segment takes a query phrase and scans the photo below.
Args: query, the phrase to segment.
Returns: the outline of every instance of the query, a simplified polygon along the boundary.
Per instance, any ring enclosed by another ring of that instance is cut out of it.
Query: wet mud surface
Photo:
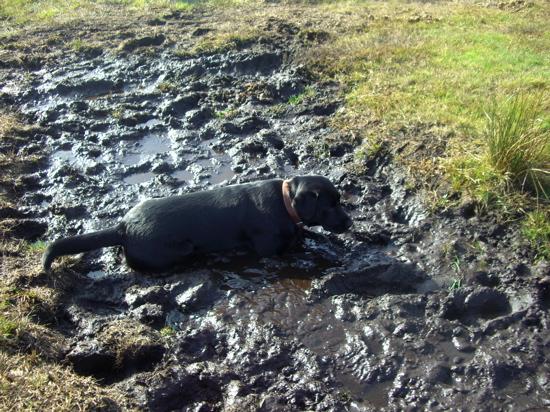
[[[63,359],[80,374],[93,376],[126,392],[139,407],[157,411],[172,410],[356,411],[371,410],[543,410],[550,407],[549,269],[547,263],[531,264],[533,257],[513,223],[499,223],[490,215],[478,216],[470,205],[434,216],[425,209],[419,195],[407,187],[404,176],[388,153],[370,161],[363,175],[350,172],[354,157],[351,145],[325,146],[325,139],[338,133],[330,127],[330,119],[341,106],[335,85],[313,83],[300,66],[295,65],[285,43],[257,42],[235,51],[185,58],[162,46],[149,53],[104,53],[94,56],[69,54],[56,63],[32,72],[3,71],[0,86],[0,101],[21,111],[30,123],[41,125],[16,152],[42,155],[43,160],[13,183],[19,199],[20,236],[28,240],[49,239],[104,228],[116,222],[132,205],[145,198],[180,194],[239,182],[312,173],[328,176],[342,192],[346,208],[355,221],[351,231],[337,236],[313,228],[302,246],[281,257],[262,259],[242,253],[201,257],[188,266],[158,277],[131,272],[124,264],[115,248],[85,255],[79,265],[77,286],[68,292],[52,326],[71,339]],[[307,90],[308,99],[289,99]]]

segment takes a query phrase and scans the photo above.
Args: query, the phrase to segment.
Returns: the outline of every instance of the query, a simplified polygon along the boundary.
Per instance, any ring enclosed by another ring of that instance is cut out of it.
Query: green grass
[[[70,46],[73,50],[77,51],[81,51],[85,49],[86,49],[86,42],[79,38],[78,39],[74,39],[74,40],[70,42]]]
[[[462,286],[462,280],[457,278],[458,279],[454,279],[452,283],[449,287],[449,291],[452,291],[460,289]]]
[[[302,93],[297,94],[292,96],[288,99],[287,103],[291,105],[298,105],[309,99],[315,95],[315,90],[312,86],[307,86]]]
[[[538,258],[550,259],[550,211],[547,207],[546,211],[542,209],[535,210],[527,214],[522,227],[524,236],[529,240],[536,253]]]
[[[550,7],[547,3],[535,1],[532,6],[515,13],[473,4],[410,4],[405,6],[401,3],[334,3],[325,7],[335,13],[368,10],[368,23],[360,29],[348,30],[334,37],[335,41],[310,51],[307,61],[320,77],[338,80],[346,86],[346,111],[341,122],[344,129],[355,123],[368,147],[372,135],[378,135],[375,147],[396,133],[416,125],[444,125],[452,128],[454,138],[448,142],[448,153],[429,164],[447,170],[446,176],[455,191],[467,191],[488,204],[512,182],[521,189],[526,189],[526,181],[540,196],[550,160],[548,145],[548,127],[538,127],[550,124],[550,99],[540,100],[536,106],[532,97],[550,92],[550,35],[547,29]],[[527,96],[515,104],[516,119],[506,119],[506,100],[516,95]],[[507,133],[501,125],[511,121],[518,125]],[[496,137],[503,132],[508,134],[508,140]],[[374,123],[379,133],[372,133]],[[363,154],[365,142],[358,150]],[[434,170],[423,170],[429,176]]]
[[[174,336],[176,332],[171,326],[163,326],[165,327],[161,328],[159,332],[161,336],[165,338],[167,337]]]
[[[15,335],[18,325],[17,323],[1,315],[0,316],[0,340],[10,339],[11,338]]]
[[[435,15],[441,15],[438,19],[411,23],[399,17],[376,20],[362,33],[339,37],[333,45],[325,46],[324,67],[351,88],[346,100],[350,109],[392,123],[410,123],[414,121],[452,124],[469,132],[479,129],[484,109],[480,103],[488,97],[510,94],[519,89],[542,91],[550,89],[550,58],[547,52],[550,44],[543,15],[513,14],[471,5],[465,7],[447,5],[433,6],[427,10]],[[531,31],[528,35],[519,34],[510,28],[528,23]],[[343,57],[335,56],[339,49]]]
[[[550,131],[543,121],[540,98],[527,95],[516,95],[488,105],[484,130],[476,154],[466,150],[460,154],[456,153],[448,159],[445,165],[453,190],[477,201],[483,208],[498,207],[514,213],[528,205],[530,198],[543,203],[549,199],[550,147]]]
[[[548,178],[550,174],[550,129],[543,124],[542,99],[527,95],[517,95],[504,100],[501,104],[493,103],[486,112],[487,120],[484,136],[487,147],[487,159],[496,171],[509,178],[514,185],[523,191],[528,190],[535,192],[537,196],[548,199],[550,194]]]
[[[28,245],[27,245],[29,252],[34,253],[40,253],[44,252],[47,246],[47,242],[43,241],[34,241],[36,242],[28,243]]]
[[[257,3],[257,0],[37,0],[33,1],[25,0],[0,0],[0,20],[6,20],[14,24],[47,23],[83,18],[87,16],[99,15],[106,12],[108,14],[116,9],[128,12],[135,11],[158,11],[173,10],[188,11],[198,6],[224,8],[241,6],[251,3]]]
[[[227,108],[227,109],[220,111],[216,111],[215,113],[215,117],[219,119],[232,119],[236,117],[238,115],[239,111],[235,108]]]
[[[333,124],[345,131],[352,131],[363,140],[356,150],[356,159],[363,160],[377,155],[377,148],[387,145],[389,151],[399,147],[395,160],[412,171],[411,180],[425,184],[436,208],[454,204],[462,198],[475,199],[481,211],[495,207],[508,216],[518,216],[535,207],[543,211],[537,217],[537,228],[547,227],[550,162],[550,99],[544,98],[550,91],[550,35],[547,22],[550,18],[550,3],[538,0],[519,10],[502,10],[471,3],[442,3],[428,4],[393,2],[333,2],[322,7],[333,14],[346,16],[346,25],[331,32],[332,41],[311,49],[305,59],[311,70],[322,79],[336,80],[343,84],[346,107]],[[540,253],[544,230],[534,230],[533,214],[524,217],[525,234]],[[439,138],[447,140],[442,153],[436,142]],[[438,136],[436,129],[452,131]],[[402,148],[408,144],[412,150]]]
[[[466,153],[461,156],[454,156],[447,160],[446,171],[450,180],[452,190],[476,201],[483,208],[496,205],[505,206],[503,196],[508,186],[508,179],[497,171],[481,156],[476,156]]]

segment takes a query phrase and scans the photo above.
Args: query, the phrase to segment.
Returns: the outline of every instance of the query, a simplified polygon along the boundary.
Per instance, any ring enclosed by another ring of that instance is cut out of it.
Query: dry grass
[[[2,281],[0,288],[0,410],[32,411],[55,410],[63,411],[86,410],[101,408],[116,409],[127,402],[120,393],[113,389],[102,388],[92,379],[78,376],[68,368],[57,363],[62,357],[68,343],[62,334],[41,323],[55,324],[55,318],[61,295],[67,285],[62,279],[44,278],[39,265],[41,250],[22,241],[4,241],[0,246]]]
[[[67,349],[68,343],[63,335],[55,330],[58,310],[64,295],[73,285],[77,278],[70,268],[52,275],[41,273],[40,259],[45,245],[40,242],[30,243],[12,238],[10,234],[18,223],[16,218],[0,219],[0,410],[31,411],[57,410],[62,411],[101,409],[117,410],[128,405],[122,394],[113,389],[102,388],[92,379],[78,376],[67,367],[59,364]],[[6,147],[13,145],[13,151],[0,154],[1,185],[5,192],[0,201],[0,206],[5,209],[16,209],[14,193],[11,189],[14,181],[20,173],[35,164],[36,158],[16,153],[17,143],[33,129],[21,123],[18,117],[13,114],[1,114],[0,119],[0,142]]]
[[[100,15],[108,15],[116,9],[127,13],[154,13],[160,10],[183,10],[190,9],[191,5],[187,2],[183,1],[157,0],[102,0],[98,1],[84,0],[40,0],[36,1],[16,0],[0,0],[0,17],[11,24],[23,25],[43,23],[53,23],[66,22],[78,19],[82,20]]]
[[[144,325],[137,321],[129,319],[122,319],[110,323],[100,332],[99,339],[103,345],[115,354],[116,365],[120,367],[128,357],[130,357],[141,350],[148,347],[160,345],[160,334],[153,329]]]
[[[71,372],[67,368],[57,364],[43,362],[39,356],[33,355],[8,354],[0,352],[0,410],[23,411],[44,411],[48,410],[65,411],[108,410],[122,410],[126,403],[121,393],[113,389],[99,387],[93,379],[79,376]]]
[[[17,116],[11,113],[0,113],[0,140],[13,133],[14,129],[20,124]]]
[[[64,411],[99,409],[117,410],[126,409],[131,406],[121,393],[114,389],[100,387],[94,379],[76,375],[71,369],[58,363],[67,349],[68,343],[64,336],[50,327],[56,325],[56,314],[63,294],[70,290],[77,278],[76,273],[71,273],[69,269],[48,277],[42,273],[39,262],[42,250],[39,246],[22,241],[5,241],[0,244],[1,270],[2,279],[0,287],[0,410],[31,411],[53,410]]]

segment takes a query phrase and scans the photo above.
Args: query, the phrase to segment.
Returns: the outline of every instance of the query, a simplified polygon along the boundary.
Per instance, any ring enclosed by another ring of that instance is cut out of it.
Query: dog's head
[[[293,207],[297,212],[303,223],[309,226],[315,226],[320,225],[326,230],[336,233],[341,233],[347,230],[352,224],[352,220],[345,212],[340,204],[340,195],[338,191],[330,181],[326,177],[314,176],[294,176],[289,182],[292,204]]]

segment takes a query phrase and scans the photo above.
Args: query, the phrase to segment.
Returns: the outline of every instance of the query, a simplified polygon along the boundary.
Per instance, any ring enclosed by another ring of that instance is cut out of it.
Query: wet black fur
[[[299,234],[299,230],[290,217],[284,205],[282,193],[282,179],[262,181],[229,186],[201,192],[144,201],[130,210],[118,225],[98,232],[56,240],[49,245],[43,257],[43,268],[48,271],[55,257],[84,252],[104,247],[119,245],[123,247],[127,263],[132,268],[139,271],[154,272],[163,271],[181,263],[192,253],[214,252],[245,247],[251,248],[261,256],[279,254],[295,241]],[[351,224],[351,220],[339,204],[340,195],[329,180],[321,176],[297,176],[290,180],[290,195],[293,205],[306,226],[321,225],[327,230],[338,233],[345,231]]]

